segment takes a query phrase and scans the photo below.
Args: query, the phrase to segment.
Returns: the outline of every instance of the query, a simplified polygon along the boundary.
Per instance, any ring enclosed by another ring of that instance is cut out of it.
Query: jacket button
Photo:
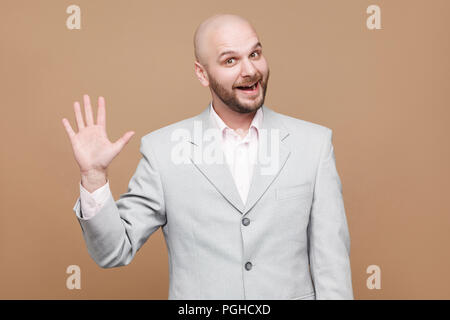
[[[250,223],[250,219],[248,218],[244,218],[243,220],[242,218],[242,223],[244,226],[248,226]]]
[[[245,265],[245,268],[247,271],[251,270],[252,266],[252,263],[251,262],[247,262]]]

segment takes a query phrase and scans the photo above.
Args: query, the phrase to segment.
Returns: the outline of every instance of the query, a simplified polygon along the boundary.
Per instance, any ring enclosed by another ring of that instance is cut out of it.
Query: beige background
[[[162,126],[195,115],[207,107],[210,97],[209,90],[202,87],[194,75],[192,37],[197,24],[216,12],[238,13],[252,21],[258,32],[271,70],[266,105],[279,112],[333,128],[336,159],[343,186],[344,198],[351,236],[351,257],[354,291],[356,299],[450,299],[450,206],[449,202],[450,176],[449,116],[450,88],[450,2],[446,0],[420,1],[343,0],[273,1],[246,2],[240,1],[35,1],[1,0],[0,5],[0,61],[1,141],[0,299],[117,299],[168,299],[168,258],[162,233],[159,229],[143,247],[128,267],[101,270],[89,256],[72,208],[79,193],[79,171],[61,120],[65,116],[76,129],[72,104],[87,92],[95,101],[100,94],[106,97],[108,135],[114,141],[130,129],[137,133],[110,167],[109,176],[114,197],[124,193],[140,158],[139,137]],[[366,27],[366,8],[371,4],[380,4],[383,30],[370,31]],[[67,290],[66,285],[66,267],[72,264],[81,266],[82,290]],[[72,4],[81,6],[82,30],[68,30],[65,24],[67,7]],[[381,290],[368,290],[366,268],[371,264],[380,265],[382,273]]]

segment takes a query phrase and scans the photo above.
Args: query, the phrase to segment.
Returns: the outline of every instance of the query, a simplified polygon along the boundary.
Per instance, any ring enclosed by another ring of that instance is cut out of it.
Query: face
[[[247,26],[246,27],[233,25],[216,31],[210,42],[212,46],[208,60],[207,68],[205,69],[213,99],[219,99],[232,110],[241,113],[249,113],[255,111],[263,105],[266,93],[269,76],[269,70],[267,62],[262,53],[262,47],[253,29]]]

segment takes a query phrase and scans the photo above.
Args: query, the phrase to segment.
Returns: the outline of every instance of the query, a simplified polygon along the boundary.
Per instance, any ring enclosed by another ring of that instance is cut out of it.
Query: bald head
[[[208,59],[214,52],[215,46],[224,42],[223,34],[228,32],[232,37],[234,32],[237,35],[240,30],[244,30],[256,34],[255,30],[249,21],[237,15],[229,14],[217,14],[207,19],[199,25],[194,34],[194,52],[196,60],[206,67]]]

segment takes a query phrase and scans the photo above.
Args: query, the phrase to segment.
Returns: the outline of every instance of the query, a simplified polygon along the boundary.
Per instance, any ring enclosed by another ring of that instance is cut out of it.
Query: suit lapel
[[[209,106],[199,116],[194,122],[194,128],[191,141],[193,149],[191,160],[198,169],[214,186],[221,195],[234,207],[243,214],[245,206],[239,194],[221,146],[220,136],[216,136],[210,141],[204,141],[204,137],[210,133],[221,134],[210,114]],[[215,159],[219,159],[219,161],[210,161],[212,153]]]
[[[253,170],[253,174],[247,200],[243,214],[245,214],[254,207],[254,206],[264,194],[279,174],[288,159],[290,154],[290,150],[285,144],[284,140],[289,134],[281,122],[279,122],[274,111],[264,106],[263,113],[263,121],[261,129],[259,130],[258,147],[258,155],[256,163]]]
[[[191,156],[191,160],[195,166],[214,186],[221,195],[234,207],[242,214],[246,214],[258,201],[263,195],[278,175],[284,166],[290,154],[290,150],[284,144],[284,139],[288,136],[288,132],[282,124],[277,119],[275,112],[263,105],[263,120],[262,125],[259,131],[258,146],[258,159],[255,164],[246,205],[243,203],[240,196],[228,165],[225,160],[221,143],[220,136],[216,136],[210,141],[204,141],[205,135],[209,137],[208,132],[212,133],[221,134],[210,114],[209,106],[194,120],[194,129],[189,142],[193,145]],[[212,161],[210,156],[214,151],[214,158],[220,161]]]

